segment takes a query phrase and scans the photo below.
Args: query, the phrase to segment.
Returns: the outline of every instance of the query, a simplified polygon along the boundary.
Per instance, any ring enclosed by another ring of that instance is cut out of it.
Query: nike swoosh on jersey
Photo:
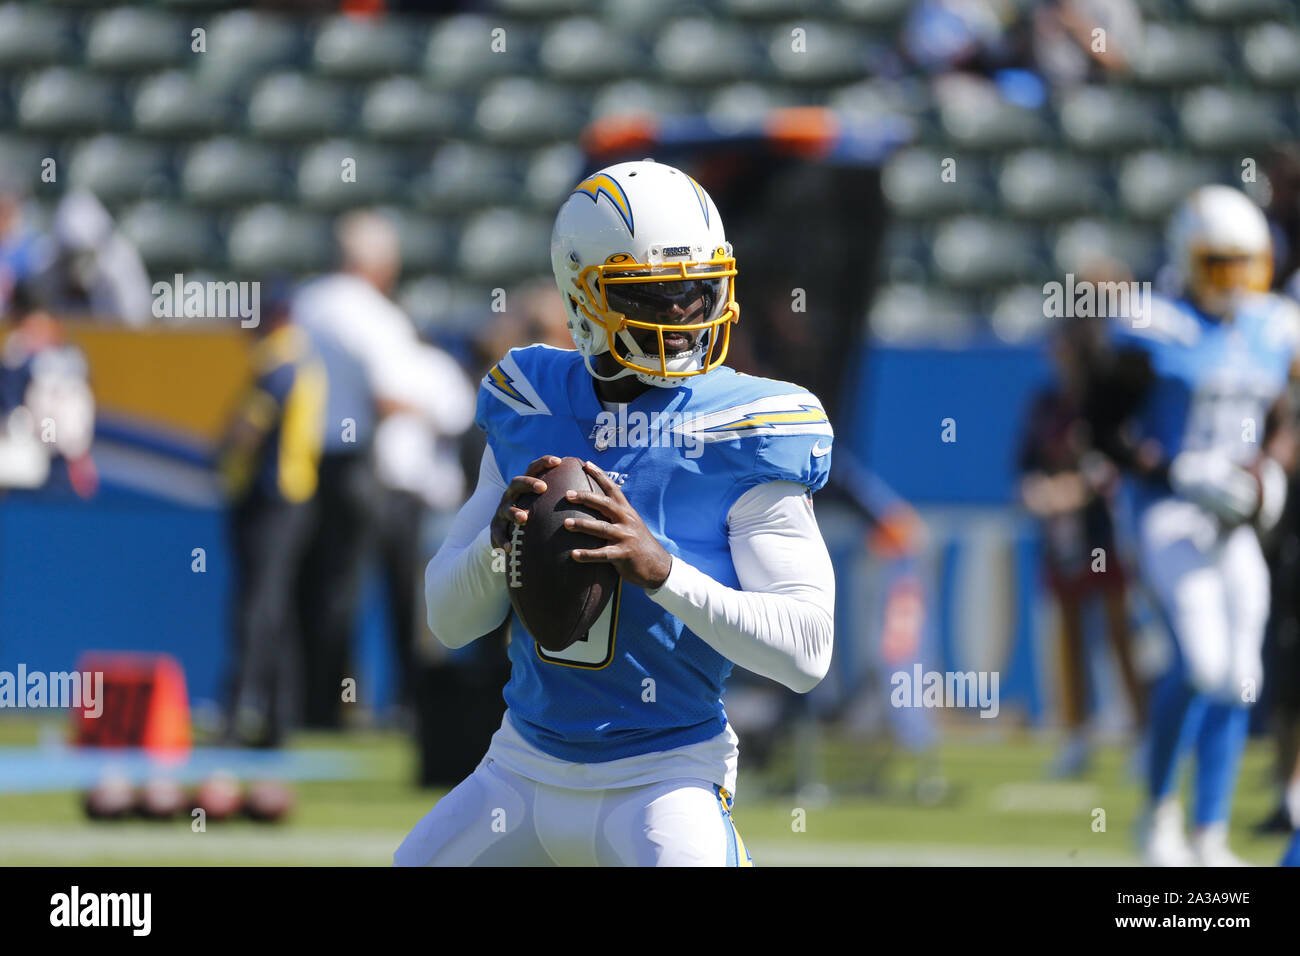
[[[831,444],[826,444],[824,448],[820,441],[815,443],[811,451],[812,457],[817,458],[823,457],[831,451]]]

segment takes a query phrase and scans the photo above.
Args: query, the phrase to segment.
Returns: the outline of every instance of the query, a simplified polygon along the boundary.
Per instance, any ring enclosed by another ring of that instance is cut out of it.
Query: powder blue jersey
[[[1296,309],[1289,301],[1273,295],[1249,296],[1231,321],[1217,321],[1186,301],[1152,297],[1148,323],[1140,325],[1130,318],[1112,320],[1111,339],[1116,348],[1138,348],[1148,355],[1155,378],[1135,416],[1141,437],[1157,439],[1170,459],[1183,450],[1219,450],[1239,465],[1253,462],[1261,450],[1267,413],[1286,388],[1298,334]],[[1149,487],[1137,489],[1139,506],[1152,502],[1157,495]]]
[[[739,374],[725,367],[688,379],[678,388],[652,388],[614,412],[602,406],[579,352],[536,346],[513,350],[483,377],[476,415],[506,481],[522,473],[533,460],[547,454],[591,460],[607,472],[666,550],[731,588],[739,587],[727,540],[727,512],[742,494],[761,483],[789,479],[816,491],[826,484],[833,430],[817,397],[796,385]],[[723,685],[733,665],[637,588],[623,582],[588,636],[560,653],[547,652],[525,635],[517,618],[510,647],[513,674],[504,692],[512,723],[524,738],[544,752],[563,760],[594,763],[679,747],[711,738],[724,730]]]

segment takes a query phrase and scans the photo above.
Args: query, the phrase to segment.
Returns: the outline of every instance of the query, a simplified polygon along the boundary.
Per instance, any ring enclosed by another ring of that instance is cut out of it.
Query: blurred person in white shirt
[[[340,260],[339,271],[306,284],[298,293],[292,308],[293,321],[309,333],[325,365],[330,386],[313,537],[300,578],[300,602],[305,648],[304,721],[310,727],[329,729],[341,726],[340,686],[348,665],[351,638],[367,560],[382,539],[380,530],[392,481],[404,492],[434,479],[430,474],[412,477],[437,460],[435,438],[465,429],[474,409],[462,410],[459,392],[473,390],[445,354],[421,342],[408,316],[389,298],[401,270],[400,243],[394,226],[379,214],[360,210],[341,217],[335,230]],[[382,463],[385,486],[376,475],[376,456]]]
[[[111,216],[95,195],[84,190],[68,193],[60,202],[53,217],[54,260],[44,280],[51,308],[62,314],[84,313],[100,318],[117,319],[133,327],[151,322],[153,300],[151,284],[141,256],[131,241],[118,229]]]
[[[465,478],[460,462],[458,437],[473,424],[477,390],[455,359],[435,346],[422,344],[406,351],[388,370],[384,394],[393,407],[376,428],[374,448],[376,471],[380,488],[380,507],[378,524],[379,552],[389,604],[398,676],[399,702],[408,709],[414,704],[417,636],[424,631],[423,574],[426,529],[438,537],[438,519],[452,516],[466,497]]]

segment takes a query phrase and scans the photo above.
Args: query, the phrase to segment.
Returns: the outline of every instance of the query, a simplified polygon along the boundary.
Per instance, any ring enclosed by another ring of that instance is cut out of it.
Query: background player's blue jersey
[[[1148,323],[1140,325],[1130,318],[1112,320],[1110,336],[1115,347],[1140,349],[1149,356],[1154,379],[1136,415],[1140,437],[1157,439],[1169,459],[1185,450],[1219,450],[1241,465],[1250,463],[1260,454],[1268,410],[1285,390],[1297,337],[1294,308],[1287,302],[1273,295],[1249,296],[1231,321],[1217,321],[1186,301],[1152,297]],[[1141,506],[1158,497],[1150,485],[1135,489]]]
[[[725,367],[685,380],[679,388],[651,388],[626,405],[626,434],[617,434],[578,352],[536,346],[513,350],[484,377],[479,391],[477,420],[507,481],[545,453],[591,460],[608,473],[665,549],[727,586],[739,587],[728,544],[726,520],[730,508],[744,492],[764,482],[791,479],[815,491],[825,484],[830,467],[831,426],[817,397],[796,385],[739,374]],[[534,746],[562,760],[599,762],[687,745],[713,737],[724,729],[723,684],[733,665],[648,597],[643,589],[623,583],[588,636],[560,653],[547,652],[525,635],[517,619],[510,648],[512,675],[504,693],[513,726]]]

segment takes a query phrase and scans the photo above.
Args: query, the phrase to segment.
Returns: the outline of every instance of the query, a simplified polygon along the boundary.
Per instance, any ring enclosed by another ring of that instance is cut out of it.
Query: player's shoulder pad
[[[819,398],[809,391],[791,383],[737,374],[725,390],[711,401],[707,410],[695,411],[682,429],[705,444],[730,443],[751,449],[754,472],[745,483],[752,485],[768,481],[785,480],[797,481],[816,491],[824,485],[829,474],[833,429]]]
[[[1279,334],[1285,336],[1286,341],[1293,350],[1300,349],[1300,305],[1288,296],[1274,296],[1276,304],[1276,322],[1280,330]]]
[[[1287,296],[1267,292],[1250,295],[1242,306],[1255,316],[1263,335],[1263,339],[1269,347],[1293,353],[1300,348],[1300,305]]]
[[[513,348],[486,373],[480,384],[477,419],[481,427],[489,419],[501,416],[551,415],[552,411],[546,400],[546,393],[562,385],[567,379],[567,369],[578,353],[543,345]],[[563,367],[565,374],[559,372]]]
[[[1193,345],[1201,338],[1202,328],[1194,313],[1177,302],[1161,295],[1152,295],[1144,299],[1144,308],[1134,309],[1132,315],[1111,317],[1108,321],[1107,330],[1112,343],[1118,346],[1130,345],[1148,348],[1163,345]]]

